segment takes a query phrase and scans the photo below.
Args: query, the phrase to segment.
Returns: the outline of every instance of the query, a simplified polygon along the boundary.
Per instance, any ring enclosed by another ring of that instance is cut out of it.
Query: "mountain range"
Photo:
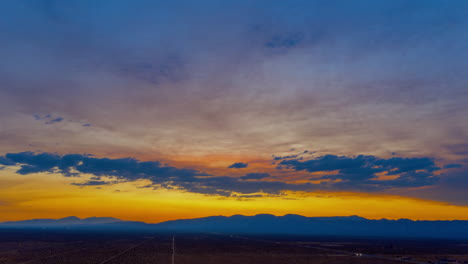
[[[56,219],[35,219],[19,221],[12,221],[0,223],[1,226],[15,226],[32,227],[59,226],[82,225],[111,224],[109,223],[124,222],[121,220],[116,218],[110,217],[92,217],[81,219],[75,216],[64,217],[66,218]]]
[[[236,215],[230,216],[213,216],[201,218],[173,220],[154,224],[132,221],[125,221],[110,217],[93,217],[81,219],[73,216],[59,219],[35,219],[0,223],[0,228],[57,228],[80,229],[117,230],[127,231],[170,232],[206,232],[230,234],[257,234],[292,235],[339,236],[372,237],[432,238],[468,239],[468,221],[461,220],[441,221],[415,221],[407,219],[391,220],[384,219],[376,220],[367,219],[357,216],[331,217],[308,217],[290,214],[282,216],[276,216],[268,214],[260,214],[253,216]]]

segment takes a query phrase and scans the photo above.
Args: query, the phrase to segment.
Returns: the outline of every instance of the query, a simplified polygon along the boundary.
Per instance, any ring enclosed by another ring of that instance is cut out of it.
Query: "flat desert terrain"
[[[320,264],[374,264],[407,263],[468,263],[468,242],[451,240],[404,240],[365,238],[259,236],[219,234],[187,234],[110,232],[88,231],[20,229],[0,229],[0,264],[70,263],[85,264],[137,263],[218,264],[236,264],[240,263],[251,264],[273,263]]]

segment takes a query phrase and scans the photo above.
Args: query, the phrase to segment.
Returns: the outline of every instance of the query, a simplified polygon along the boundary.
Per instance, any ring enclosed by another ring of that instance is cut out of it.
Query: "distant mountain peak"
[[[67,217],[66,217],[58,219],[56,220],[68,220],[66,221],[71,220],[77,221],[81,220],[81,219],[75,216],[69,216]]]
[[[357,215],[353,215],[346,217],[351,220],[368,220],[368,219],[361,217]]]

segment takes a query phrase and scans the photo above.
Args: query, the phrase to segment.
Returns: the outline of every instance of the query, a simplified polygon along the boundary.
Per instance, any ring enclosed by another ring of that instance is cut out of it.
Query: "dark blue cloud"
[[[9,159],[3,156],[0,156],[0,165],[13,165],[17,164],[13,161],[12,161]]]
[[[44,172],[56,172],[61,173],[66,176],[78,176],[79,173],[86,173],[98,176],[114,176],[120,178],[125,178],[126,180],[149,179],[156,182],[161,178],[169,179],[176,178],[188,178],[200,175],[205,175],[191,169],[180,169],[168,166],[162,166],[160,162],[156,161],[141,161],[131,158],[114,159],[104,158],[95,158],[88,155],[76,154],[69,154],[61,156],[53,153],[44,153],[23,152],[19,153],[7,153],[4,157],[0,157],[0,162],[5,165],[19,165],[20,169],[16,172],[22,174],[26,174]]]
[[[267,173],[249,173],[244,176],[240,177],[243,180],[258,180],[270,177],[271,176]]]
[[[325,171],[332,171],[346,169],[350,169],[359,168],[363,167],[366,163],[370,162],[375,158],[372,156],[363,156],[361,155],[354,158],[344,156],[326,155],[314,159],[303,161],[296,159],[283,160],[278,164],[283,165],[296,170],[296,171],[305,170],[310,172]]]
[[[444,169],[459,168],[463,167],[463,165],[459,164],[446,164],[448,165],[444,165]]]
[[[32,152],[23,152],[19,153],[8,153],[2,158],[6,158],[11,163],[16,164],[20,164],[20,169],[16,172],[24,175],[26,174],[44,172],[52,172],[55,167],[61,166],[60,161],[61,161],[61,157],[55,154],[49,153],[44,153],[36,154]]]
[[[227,167],[229,168],[233,168],[237,169],[244,168],[248,167],[248,164],[246,163],[238,162],[233,164]]]
[[[335,174],[329,174],[316,178],[310,180],[330,179],[328,180],[341,180],[333,185],[337,186],[345,187],[384,188],[413,187],[432,185],[440,178],[434,172],[440,170],[431,158],[408,158],[394,157],[387,159],[381,159],[374,156],[367,156],[361,155],[353,157],[330,155],[325,155],[310,160],[302,161],[297,159],[287,160],[283,160],[278,164],[290,169],[300,171],[304,170],[310,172],[338,172]],[[385,175],[398,175],[397,179],[389,180],[378,180],[377,173],[382,173]]]
[[[434,161],[430,158],[424,157],[426,158],[408,158],[394,157],[389,159],[379,159],[374,162],[374,164],[383,168],[387,170],[391,170],[387,175],[394,175],[402,173],[416,171],[420,170],[424,170],[428,172],[432,172],[440,169],[439,167],[435,166]]]

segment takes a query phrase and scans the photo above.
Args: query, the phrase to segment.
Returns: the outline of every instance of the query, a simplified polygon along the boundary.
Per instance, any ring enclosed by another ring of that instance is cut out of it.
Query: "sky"
[[[271,213],[277,215],[293,213],[308,216],[334,216],[357,215],[373,219],[468,219],[468,79],[465,74],[468,64],[468,2],[464,0],[393,0],[289,0],[196,0],[157,1],[143,0],[5,0],[0,3],[0,189],[0,221],[40,218],[107,216],[150,222],[219,215]]]

